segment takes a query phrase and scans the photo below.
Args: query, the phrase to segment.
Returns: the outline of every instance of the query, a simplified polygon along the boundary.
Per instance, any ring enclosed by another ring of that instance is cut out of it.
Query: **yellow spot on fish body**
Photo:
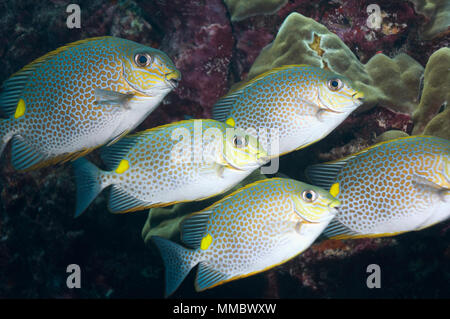
[[[119,174],[121,174],[125,172],[129,169],[129,162],[126,160],[121,160],[121,161],[118,166],[115,172]]]
[[[339,193],[340,192],[339,183],[336,183],[332,185],[330,189],[330,194],[334,197],[336,197]]]
[[[209,234],[207,234],[202,240],[200,246],[201,249],[203,250],[207,250],[211,244],[213,240],[212,236]]]
[[[24,115],[26,110],[26,105],[24,100],[22,99],[20,99],[17,105],[16,111],[14,116],[16,119]]]
[[[233,127],[235,126],[235,122],[233,118],[232,119],[231,117],[227,119],[225,123]]]

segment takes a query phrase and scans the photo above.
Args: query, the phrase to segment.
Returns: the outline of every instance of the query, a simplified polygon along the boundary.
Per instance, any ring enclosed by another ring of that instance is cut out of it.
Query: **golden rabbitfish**
[[[332,238],[350,238],[390,236],[409,231],[419,230],[449,218],[450,214],[450,141],[440,138],[424,136],[413,136],[381,143],[345,158],[329,163],[314,165],[307,169],[306,174],[314,184],[326,188],[335,183],[339,183],[340,189],[338,198],[342,203],[335,218],[323,234]]]
[[[259,138],[261,143],[271,156],[278,156],[307,146],[322,139],[347,118],[349,114],[362,104],[363,93],[355,90],[348,79],[331,71],[316,67],[301,65],[290,65],[274,69],[259,76],[231,92],[216,103],[213,112],[213,119],[226,122],[246,130],[254,134],[258,133],[265,138]],[[275,139],[278,134],[278,145],[269,141]],[[270,130],[275,131],[276,136]]]
[[[289,179],[274,178],[256,182],[238,190],[206,209],[188,216],[184,219],[181,225],[182,240],[189,248],[183,247],[166,239],[155,236],[151,238],[159,249],[165,265],[166,295],[172,294],[181,283],[193,267],[199,264],[195,285],[198,292],[224,283],[260,272],[276,266],[296,256],[309,247],[325,228],[333,217],[339,202],[328,192],[320,188]]]
[[[172,61],[161,51],[124,39],[112,37],[99,37],[74,42],[49,53],[29,64],[4,82],[0,96],[0,109],[7,119],[0,119],[0,154],[10,139],[12,142],[12,162],[15,169],[23,170],[36,168],[76,158],[108,142],[113,142],[135,128],[161,101],[178,83],[180,76]]]
[[[101,170],[84,158],[74,161],[75,174],[77,185],[77,199],[76,216],[81,214],[104,188],[112,186],[108,207],[112,213],[121,213],[141,210],[145,208],[167,206],[179,202],[198,200],[213,196],[226,191],[238,183],[266,161],[267,153],[260,147],[256,138],[226,124],[213,120],[187,120],[158,127],[123,138],[112,146],[102,148],[101,156],[107,167],[106,171]]]

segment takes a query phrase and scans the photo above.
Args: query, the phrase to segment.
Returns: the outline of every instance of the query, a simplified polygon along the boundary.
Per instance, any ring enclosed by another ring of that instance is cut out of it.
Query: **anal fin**
[[[359,234],[343,224],[336,218],[334,218],[320,236],[326,237],[330,239],[342,239],[353,238],[361,234]]]
[[[226,281],[229,277],[229,275],[224,274],[216,270],[211,267],[205,262],[200,262],[199,265],[196,279],[195,283],[195,287],[197,291],[202,291],[216,286]]]
[[[141,200],[134,197],[130,194],[123,190],[117,185],[113,185],[111,191],[110,195],[109,204],[108,203],[109,208],[112,213],[124,213],[142,210],[147,208],[152,207],[152,204]]]

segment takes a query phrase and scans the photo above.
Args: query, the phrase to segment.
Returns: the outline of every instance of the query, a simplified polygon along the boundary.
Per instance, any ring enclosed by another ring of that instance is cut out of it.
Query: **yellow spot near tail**
[[[330,189],[330,194],[334,197],[336,197],[339,193],[340,192],[339,183],[336,183],[332,185]]]
[[[235,122],[233,118],[228,118],[225,123],[233,127],[235,126]]]
[[[125,172],[129,169],[129,162],[126,160],[121,160],[121,161],[115,172],[119,174],[121,174]]]
[[[26,110],[26,105],[24,100],[22,99],[20,99],[17,105],[17,106],[14,117],[17,119],[18,118],[24,115]]]
[[[209,234],[208,234],[202,239],[200,247],[203,251],[204,250],[208,249],[211,244],[213,240],[212,236]]]

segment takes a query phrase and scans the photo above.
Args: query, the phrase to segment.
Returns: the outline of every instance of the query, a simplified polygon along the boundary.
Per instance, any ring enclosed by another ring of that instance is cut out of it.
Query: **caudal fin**
[[[196,253],[195,250],[187,249],[166,239],[157,236],[153,236],[152,239],[158,248],[161,254],[165,267],[165,295],[166,297],[172,294],[179,286],[197,262],[192,262]]]
[[[7,119],[0,119],[0,157],[4,150],[4,149],[8,143],[11,138],[11,136],[9,136],[10,131],[9,120]]]
[[[73,162],[73,165],[76,183],[76,198],[77,196],[75,217],[80,216],[84,211],[106,186],[101,184],[100,174],[103,172],[93,164],[83,157]]]

